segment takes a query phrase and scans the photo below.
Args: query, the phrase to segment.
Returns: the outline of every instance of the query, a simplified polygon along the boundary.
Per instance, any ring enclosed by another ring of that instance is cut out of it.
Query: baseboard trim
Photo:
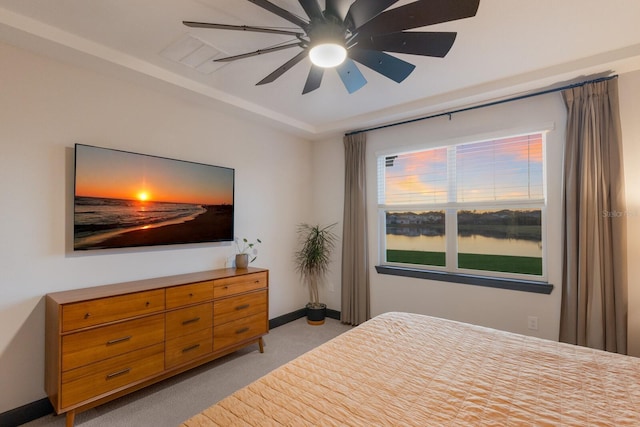
[[[269,328],[272,329],[306,316],[306,308],[302,308],[293,312],[288,313],[269,320]],[[341,320],[341,312],[336,310],[330,309],[326,309],[326,317],[337,320]]]
[[[326,312],[326,316],[333,319],[337,320],[341,320],[341,312],[336,310],[331,309],[327,309]]]
[[[18,426],[53,413],[53,407],[47,397],[39,400],[5,412],[0,414],[0,426]]]
[[[48,398],[44,398],[37,401],[29,403],[17,408],[5,412],[0,414],[0,426],[18,426],[53,413],[53,408]],[[306,307],[298,310],[285,314],[269,320],[269,328],[273,329],[306,316]],[[340,320],[340,312],[336,310],[327,309],[326,316],[333,319]]]
[[[302,308],[293,312],[288,313],[269,320],[269,328],[272,329],[306,316],[306,309]]]

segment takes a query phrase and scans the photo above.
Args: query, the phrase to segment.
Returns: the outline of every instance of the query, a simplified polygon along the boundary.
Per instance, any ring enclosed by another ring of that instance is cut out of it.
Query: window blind
[[[378,160],[378,197],[379,205],[414,205],[455,203],[460,204],[498,201],[535,201],[544,199],[543,164],[544,133],[536,133],[505,138],[463,144],[426,150],[382,156]]]

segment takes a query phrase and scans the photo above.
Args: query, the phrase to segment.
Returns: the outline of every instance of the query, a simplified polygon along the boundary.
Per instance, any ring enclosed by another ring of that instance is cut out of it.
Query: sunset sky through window
[[[489,201],[521,199],[526,200],[543,198],[543,138],[541,134],[531,134],[517,137],[486,141],[401,154],[394,158],[385,168],[385,204],[438,203],[447,203],[449,185],[448,168],[455,168],[457,202]]]

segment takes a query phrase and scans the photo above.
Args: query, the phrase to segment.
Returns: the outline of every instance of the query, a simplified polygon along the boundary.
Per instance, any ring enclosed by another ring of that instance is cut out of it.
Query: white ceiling
[[[0,0],[0,40],[66,61],[137,79],[175,93],[185,94],[272,124],[310,139],[414,117],[512,95],[593,74],[621,73],[640,69],[640,0],[482,0],[476,17],[428,27],[428,31],[457,31],[459,36],[449,54],[443,59],[393,54],[416,65],[414,72],[400,85],[360,65],[368,83],[366,87],[349,95],[334,70],[326,71],[320,89],[305,95],[301,94],[310,65],[307,58],[272,83],[261,86],[254,85],[298,52],[295,48],[209,67],[203,63],[205,73],[166,57],[170,47],[182,41],[204,43],[226,56],[261,49],[286,40],[286,36],[185,27],[181,22],[187,20],[243,25],[293,27],[290,23],[244,0]],[[296,0],[271,0],[276,4],[301,16],[306,16]],[[409,3],[401,0],[397,5]]]

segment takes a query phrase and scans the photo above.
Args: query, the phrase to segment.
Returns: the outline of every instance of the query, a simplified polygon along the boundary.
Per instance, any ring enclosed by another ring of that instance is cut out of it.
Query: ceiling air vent
[[[159,54],[163,57],[182,64],[205,74],[210,74],[224,65],[223,63],[216,63],[212,60],[223,53],[210,45],[205,43],[201,40],[187,34],[162,50]]]

